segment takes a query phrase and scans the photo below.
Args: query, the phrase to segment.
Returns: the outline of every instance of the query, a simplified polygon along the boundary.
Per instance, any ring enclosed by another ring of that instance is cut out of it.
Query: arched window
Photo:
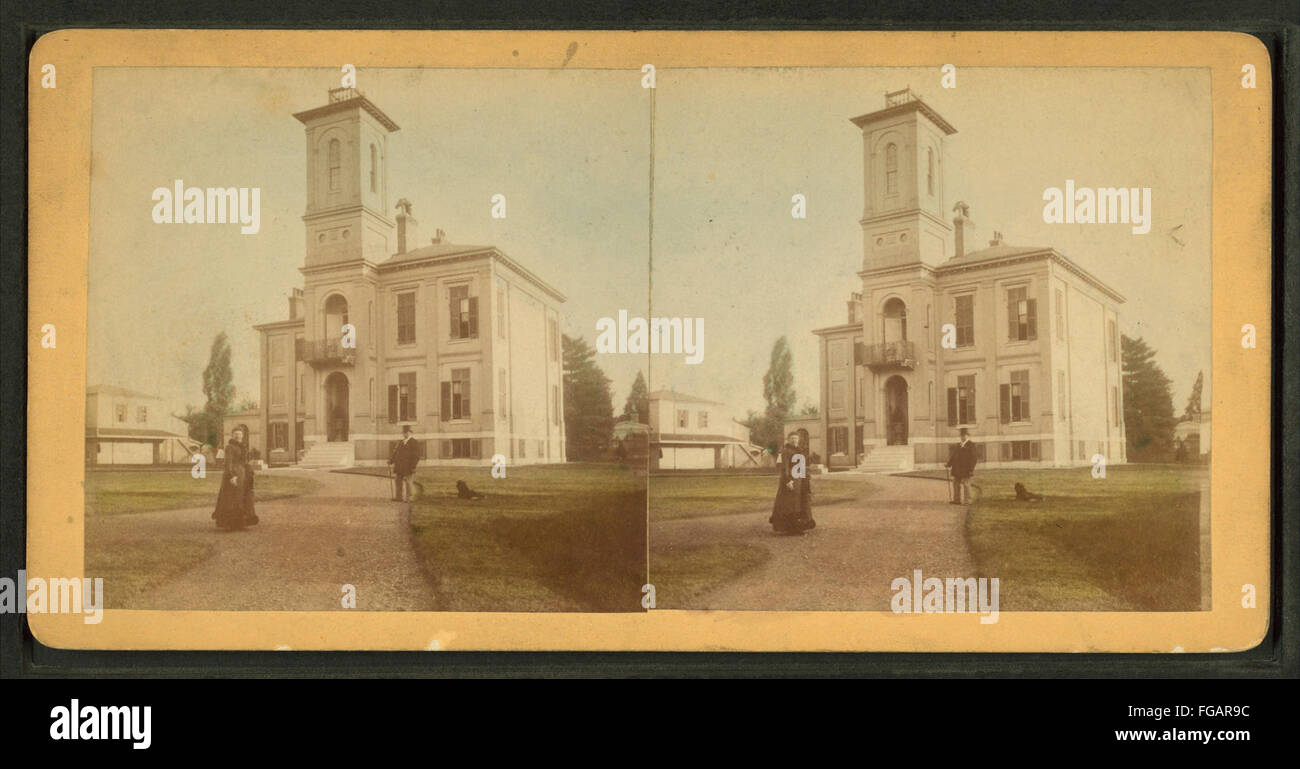
[[[928,195],[934,196],[934,155],[933,148],[927,148],[927,183]]]
[[[349,323],[348,314],[348,303],[342,295],[336,293],[329,296],[324,304],[325,320],[325,339],[335,343],[341,338],[343,326]]]
[[[329,190],[333,191],[339,189],[341,170],[341,158],[340,143],[338,139],[333,139],[329,142],[328,149],[328,172]]]
[[[372,192],[377,192],[377,152],[376,147],[373,143],[369,145],[370,155],[370,188]]]
[[[906,308],[904,302],[897,297],[893,297],[885,303],[882,313],[882,331],[883,337],[881,341],[885,343],[899,342],[907,340]]]
[[[886,194],[897,194],[897,189],[898,161],[896,144],[891,143],[886,147],[885,158]]]

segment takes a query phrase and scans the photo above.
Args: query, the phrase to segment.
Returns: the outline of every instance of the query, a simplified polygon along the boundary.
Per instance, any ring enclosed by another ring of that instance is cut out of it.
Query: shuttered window
[[[476,338],[478,334],[478,298],[469,296],[469,285],[453,286],[449,291],[450,333],[451,339],[461,339]]]
[[[415,292],[405,292],[397,295],[397,343],[402,344],[414,343],[416,338],[415,314]]]
[[[1026,288],[1022,287],[1009,290],[1008,295],[1007,308],[1009,328],[1009,340],[1014,341],[1036,340],[1036,300],[1028,297]]]
[[[957,387],[948,388],[947,401],[948,425],[953,426],[960,424],[974,424],[976,419],[975,406],[975,375],[967,375],[957,377]]]
[[[415,421],[417,412],[416,374],[412,372],[398,374],[398,384],[388,386],[388,422],[393,423],[399,421]]]
[[[440,416],[441,421],[471,419],[470,402],[470,369],[453,369],[451,373],[451,380],[441,382],[441,391]]]
[[[1031,420],[1029,401],[1029,372],[1025,370],[1011,372],[1011,383],[1000,385],[1000,407],[1001,423],[1027,421]]]
[[[974,314],[973,310],[974,296],[970,294],[955,296],[955,312],[956,346],[960,348],[974,346]]]

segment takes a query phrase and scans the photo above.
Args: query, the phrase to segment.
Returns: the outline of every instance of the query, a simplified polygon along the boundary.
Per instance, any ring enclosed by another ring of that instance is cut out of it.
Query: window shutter
[[[470,338],[476,338],[478,335],[478,297],[469,297],[469,334]]]
[[[398,410],[398,389],[396,385],[388,385],[388,422],[393,423],[397,422]]]
[[[1011,444],[1005,441],[1000,443],[1000,459],[1003,461],[1008,461],[1011,457]]]
[[[443,381],[441,386],[440,421],[449,421],[451,414],[451,382]]]
[[[977,401],[976,394],[976,388],[974,383],[975,379],[972,374],[971,381],[972,383],[969,388],[968,415],[969,423],[976,423],[976,405]]]
[[[1032,414],[1030,410],[1030,382],[1027,371],[1025,376],[1021,383],[1022,388],[1021,409],[1020,419],[1028,421],[1032,419]]]
[[[442,458],[452,458],[452,444],[451,440],[442,440]]]
[[[947,406],[948,426],[954,426],[957,424],[957,388],[947,388]]]
[[[419,415],[417,393],[417,385],[413,380],[409,386],[408,401],[409,415],[404,418],[410,421],[416,421]]]
[[[1030,447],[1030,458],[1034,460],[1039,460],[1041,457],[1041,447],[1039,441],[1036,440],[1031,442]]]
[[[1000,422],[1005,424],[1010,421],[1010,384],[1000,384]]]
[[[476,439],[471,440],[471,457],[474,459],[481,459],[481,439]]]
[[[1036,299],[1031,299],[1028,299],[1028,338],[1032,340],[1036,338],[1037,333],[1036,318]]]

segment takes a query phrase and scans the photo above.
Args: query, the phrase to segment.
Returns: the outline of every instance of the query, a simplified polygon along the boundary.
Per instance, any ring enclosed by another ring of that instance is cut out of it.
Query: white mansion
[[[566,300],[555,288],[495,247],[446,243],[442,231],[420,246],[410,202],[389,200],[387,135],[399,128],[382,110],[354,89],[331,89],[327,104],[293,115],[305,126],[307,205],[304,220],[307,239],[302,289],[292,289],[288,319],[256,326],[261,335],[261,396],[254,436],[267,460],[315,465],[383,465],[406,424],[423,443],[427,463],[486,464],[495,453],[515,464],[565,460],[559,305]]]
[[[814,331],[820,342],[820,415],[788,421],[787,430],[804,430],[810,449],[831,466],[881,470],[942,466],[961,427],[967,427],[984,463],[1029,463],[1060,466],[1089,463],[1099,453],[1110,463],[1126,461],[1117,307],[1124,297],[1051,247],[1011,247],[996,232],[985,248],[976,247],[969,207],[960,202],[950,208],[944,193],[945,139],[957,130],[909,89],[887,94],[884,109],[851,119],[863,136],[865,197],[861,291],[851,294],[845,324]]]

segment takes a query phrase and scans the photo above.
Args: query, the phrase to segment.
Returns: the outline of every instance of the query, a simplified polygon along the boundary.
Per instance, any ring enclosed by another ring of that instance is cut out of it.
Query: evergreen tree
[[[630,392],[626,400],[622,415],[623,420],[630,420],[635,407],[636,420],[643,424],[649,425],[649,409],[648,388],[642,372],[638,371]]]
[[[1123,372],[1124,425],[1126,433],[1128,460],[1132,462],[1164,462],[1171,460],[1175,420],[1169,379],[1155,361],[1156,352],[1140,338],[1134,340],[1122,335],[1121,340]]]
[[[1203,372],[1198,372],[1193,388],[1184,412],[1183,418],[1192,421],[1199,422],[1202,410],[1202,398]]]
[[[177,416],[188,424],[189,437],[208,445],[222,446],[223,430],[223,419],[229,411],[235,396],[231,363],[231,350],[225,331],[217,334],[210,348],[209,361],[203,372],[203,391],[207,400],[201,411],[187,405],[185,415]]]
[[[784,441],[784,425],[796,403],[796,395],[793,385],[792,357],[787,340],[783,335],[773,344],[768,371],[763,375],[764,397],[767,404],[763,415],[750,411],[743,423],[750,429],[750,442],[776,453]]]
[[[563,358],[564,410],[566,436],[566,456],[572,461],[601,459],[609,448],[614,420],[610,381],[595,362],[595,350],[580,337],[575,339],[563,334],[562,339]]]

